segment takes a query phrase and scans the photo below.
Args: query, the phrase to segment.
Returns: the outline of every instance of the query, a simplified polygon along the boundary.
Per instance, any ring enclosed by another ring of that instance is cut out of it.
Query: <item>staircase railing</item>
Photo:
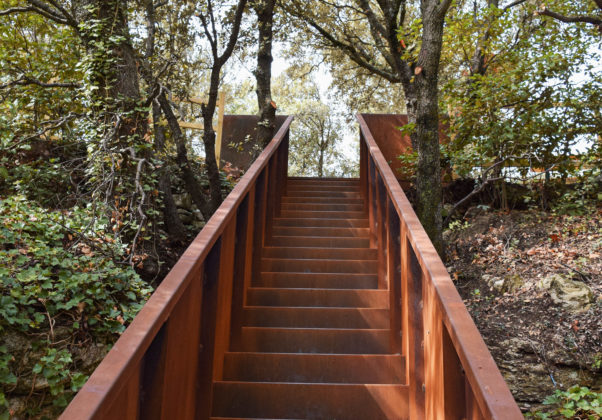
[[[293,117],[288,117],[271,142],[248,170],[119,339],[62,415],[60,419],[176,419],[209,418],[212,398],[211,382],[221,379],[224,354],[231,340],[237,340],[240,332],[230,330],[230,325],[242,325],[235,318],[241,317],[245,288],[249,285],[253,270],[259,270],[259,260],[264,238],[269,232],[271,220],[280,207],[279,200],[285,191],[288,164],[289,128]]]
[[[406,358],[406,376],[409,387],[409,419],[523,419],[519,409],[436,251],[373,137],[363,117],[359,113],[360,135],[360,184],[368,206],[372,240],[381,250],[379,276],[390,286],[391,340]]]

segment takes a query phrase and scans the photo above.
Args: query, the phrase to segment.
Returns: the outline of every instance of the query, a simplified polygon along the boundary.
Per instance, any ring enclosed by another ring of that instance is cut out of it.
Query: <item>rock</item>
[[[486,274],[482,276],[482,280],[486,281],[490,288],[494,289],[502,293],[508,293],[514,292],[519,289],[524,285],[525,281],[521,276],[517,275],[509,275],[502,278],[493,276]]]
[[[194,209],[193,212],[197,220],[204,223],[204,218],[200,210],[196,209]]]
[[[554,274],[542,280],[538,285],[542,290],[547,290],[554,303],[561,304],[567,309],[579,312],[588,310],[594,301],[594,295],[590,287],[583,282],[579,281],[558,274]]]
[[[190,196],[190,195],[183,193],[185,194],[174,194],[173,196],[176,206],[180,209],[185,209],[191,211],[192,209],[192,200]]]
[[[491,347],[496,356],[496,362],[513,395],[518,402],[538,403],[559,388],[567,388],[576,384],[585,384],[589,386],[594,386],[596,382],[596,374],[587,370],[579,369],[577,361],[566,359],[561,362],[554,360],[548,359],[539,353],[543,350],[537,342],[532,342],[518,337],[514,337],[507,340],[500,341]],[[570,366],[563,364],[570,362]]]
[[[192,212],[189,211],[182,208],[178,208],[178,214],[183,223],[188,224],[192,223],[195,218],[195,217]]]

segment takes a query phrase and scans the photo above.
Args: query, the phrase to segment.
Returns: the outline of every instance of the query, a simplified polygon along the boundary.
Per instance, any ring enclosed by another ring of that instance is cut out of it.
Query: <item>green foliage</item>
[[[570,215],[584,215],[594,212],[598,206],[602,203],[602,171],[600,168],[600,156],[593,152],[584,156],[576,167],[582,170],[577,173],[577,183],[568,186],[569,188],[555,203],[553,209],[554,213]]]
[[[452,138],[450,150],[455,171],[461,175],[468,175],[473,167],[484,167],[513,156],[524,157],[533,167],[552,167],[563,175],[573,170],[568,157],[577,143],[591,143],[602,129],[599,107],[602,88],[602,75],[597,64],[600,59],[596,36],[586,28],[574,25],[562,25],[557,22],[534,17],[535,4],[531,1],[509,9],[498,9],[490,2],[481,1],[470,7],[457,7],[449,20],[445,40],[447,53],[443,58],[443,64],[449,73],[444,76],[442,108],[450,114],[450,130]]]
[[[102,212],[92,207],[85,209],[76,207],[68,211],[49,211],[19,195],[0,200],[0,331],[40,336],[33,346],[44,349],[30,372],[22,372],[19,366],[15,366],[14,357],[20,355],[7,353],[7,342],[0,346],[0,383],[5,390],[0,395],[0,402],[4,400],[7,387],[15,383],[16,375],[42,375],[46,380],[55,405],[63,407],[71,393],[83,385],[85,373],[78,370],[78,364],[73,354],[71,344],[87,340],[91,337],[98,342],[110,342],[125,329],[150,295],[151,289],[129,266],[116,263],[125,256],[125,246],[104,233],[107,220],[103,219]],[[67,337],[56,338],[58,329]]]
[[[546,398],[543,403],[550,408],[526,415],[538,419],[573,419],[575,418],[593,420],[598,420],[602,415],[602,393],[595,392],[586,387],[576,385],[565,391],[556,390],[554,394]]]

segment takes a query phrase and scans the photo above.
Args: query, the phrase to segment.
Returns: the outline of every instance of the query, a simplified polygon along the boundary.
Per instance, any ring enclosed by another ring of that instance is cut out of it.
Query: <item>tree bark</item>
[[[256,91],[257,95],[259,111],[259,122],[257,128],[257,143],[265,147],[269,144],[273,137],[275,129],[275,118],[276,108],[272,100],[271,93],[271,68],[273,59],[272,54],[274,12],[276,0],[261,0],[255,2],[253,6],[257,15],[258,31],[258,39],[257,68],[255,72],[257,87]]]
[[[184,243],[187,237],[186,229],[181,220],[178,213],[171,189],[171,182],[169,172],[169,168],[165,162],[161,168],[158,177],[158,188],[161,194],[163,201],[163,223],[171,241]],[[152,108],[154,125],[155,141],[155,145],[156,153],[160,156],[165,155],[165,128],[159,123],[161,118],[161,106],[155,101]]]
[[[204,125],[203,141],[205,150],[205,160],[210,189],[210,200],[208,204],[209,209],[212,213],[218,208],[222,201],[221,180],[215,154],[215,143],[216,135],[213,129],[213,117],[216,109],[221,70],[232,54],[237,43],[243,15],[248,0],[239,0],[234,11],[234,18],[226,46],[221,54],[218,50],[219,41],[215,29],[216,24],[212,0],[207,0],[208,4],[207,14],[199,14],[204,32],[211,47],[212,63],[208,101],[201,106]]]
[[[179,126],[177,118],[174,113],[164,91],[162,91],[157,98],[161,107],[162,112],[166,118],[173,137],[172,138],[176,146],[176,162],[182,172],[185,187],[192,200],[203,215],[204,219],[209,220],[213,212],[200,188],[199,184],[190,165],[187,155],[186,140]]]
[[[416,118],[416,139],[418,155],[416,188],[418,197],[416,208],[417,214],[437,251],[443,256],[443,252],[441,203],[442,198],[439,138],[438,81],[439,65],[441,53],[444,18],[447,8],[441,11],[439,1],[429,0],[421,0],[421,13],[423,21],[422,44],[415,69],[415,80],[417,97]]]

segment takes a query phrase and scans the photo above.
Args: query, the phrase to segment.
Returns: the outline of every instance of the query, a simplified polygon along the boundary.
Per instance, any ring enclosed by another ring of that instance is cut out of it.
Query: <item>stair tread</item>
[[[408,387],[404,385],[376,384],[321,384],[276,382],[272,383],[219,381],[214,384],[215,392],[213,410],[214,416],[275,417],[282,418],[327,419],[343,418],[351,420],[358,419],[364,420],[395,419],[406,419],[408,410]],[[334,400],[340,404],[333,404]]]
[[[366,355],[326,354],[266,353],[253,352],[230,352],[225,354],[224,375],[224,380],[270,382],[327,383],[401,384],[403,375],[403,358],[400,354]]]
[[[258,288],[252,287],[248,289],[248,296],[247,300],[248,304],[258,306],[318,307],[339,307],[362,308],[370,307],[379,308],[388,308],[389,303],[387,290],[371,289],[335,289],[313,288]]]

